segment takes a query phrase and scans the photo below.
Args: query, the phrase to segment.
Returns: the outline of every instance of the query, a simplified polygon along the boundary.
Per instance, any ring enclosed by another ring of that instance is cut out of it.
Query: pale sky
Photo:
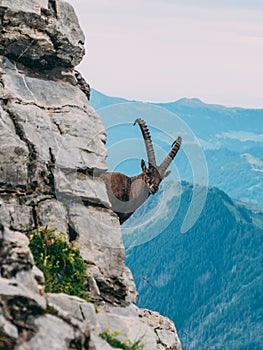
[[[191,98],[199,98],[205,102],[230,106],[253,107],[263,107],[263,0],[116,0],[68,0],[73,6],[78,16],[86,38],[86,56],[78,68],[92,87],[107,95],[152,102],[170,102],[184,97]]]

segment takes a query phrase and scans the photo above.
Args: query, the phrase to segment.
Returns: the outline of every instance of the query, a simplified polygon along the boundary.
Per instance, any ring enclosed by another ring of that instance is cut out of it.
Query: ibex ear
[[[146,167],[145,161],[142,159],[141,162],[141,167],[143,172],[145,173],[147,168]]]
[[[171,173],[171,171],[166,171],[164,175],[164,178],[169,176]]]

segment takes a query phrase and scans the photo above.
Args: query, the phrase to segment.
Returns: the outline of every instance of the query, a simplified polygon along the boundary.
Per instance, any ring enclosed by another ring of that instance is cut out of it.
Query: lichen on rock
[[[84,37],[73,9],[67,2],[56,0],[0,0],[0,220],[0,342],[7,349],[31,350],[43,348],[56,349],[88,349],[99,350],[112,348],[99,336],[107,325],[120,329],[133,341],[144,335],[145,350],[162,349],[182,349],[172,322],[169,327],[155,326],[149,321],[151,317],[135,306],[137,293],[131,273],[124,263],[125,254],[118,217],[109,209],[109,202],[104,183],[94,173],[106,171],[106,133],[100,118],[88,101],[89,88],[79,75],[75,74],[74,68],[81,60],[84,54]],[[28,236],[40,226],[52,227],[67,235],[67,240],[78,245],[87,267],[87,289],[93,304],[79,298],[63,294],[46,294],[43,287],[44,281],[43,273],[36,267],[29,246]]]

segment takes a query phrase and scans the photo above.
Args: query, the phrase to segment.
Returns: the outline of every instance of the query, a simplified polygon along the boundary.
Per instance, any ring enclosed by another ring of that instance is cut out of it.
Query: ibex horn
[[[167,169],[171,163],[172,161],[175,157],[178,151],[179,150],[182,143],[182,139],[183,138],[179,137],[173,142],[172,147],[172,149],[163,161],[159,167],[159,171],[161,176],[164,176]]]
[[[139,118],[135,120],[134,125],[137,123],[139,124],[141,130],[145,143],[148,160],[148,163],[154,166],[156,166],[156,163],[154,151],[151,138],[150,133],[146,124],[145,121],[140,118]]]

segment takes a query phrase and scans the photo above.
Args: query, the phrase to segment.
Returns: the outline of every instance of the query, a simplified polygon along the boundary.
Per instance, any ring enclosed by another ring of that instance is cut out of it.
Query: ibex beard
[[[180,148],[182,141],[181,137],[178,137],[172,145],[172,149],[163,161],[159,166],[156,164],[155,155],[151,138],[147,125],[141,118],[135,120],[134,126],[137,122],[140,127],[145,143],[148,161],[148,168],[146,165],[144,160],[141,160],[142,173],[136,176],[130,177],[118,172],[107,172],[100,175],[101,178],[105,183],[110,203],[111,203],[111,209],[118,215],[120,223],[121,224],[127,220],[134,212],[137,209],[146,201],[149,196],[156,193],[162,180],[170,174],[170,171],[166,171]]]

